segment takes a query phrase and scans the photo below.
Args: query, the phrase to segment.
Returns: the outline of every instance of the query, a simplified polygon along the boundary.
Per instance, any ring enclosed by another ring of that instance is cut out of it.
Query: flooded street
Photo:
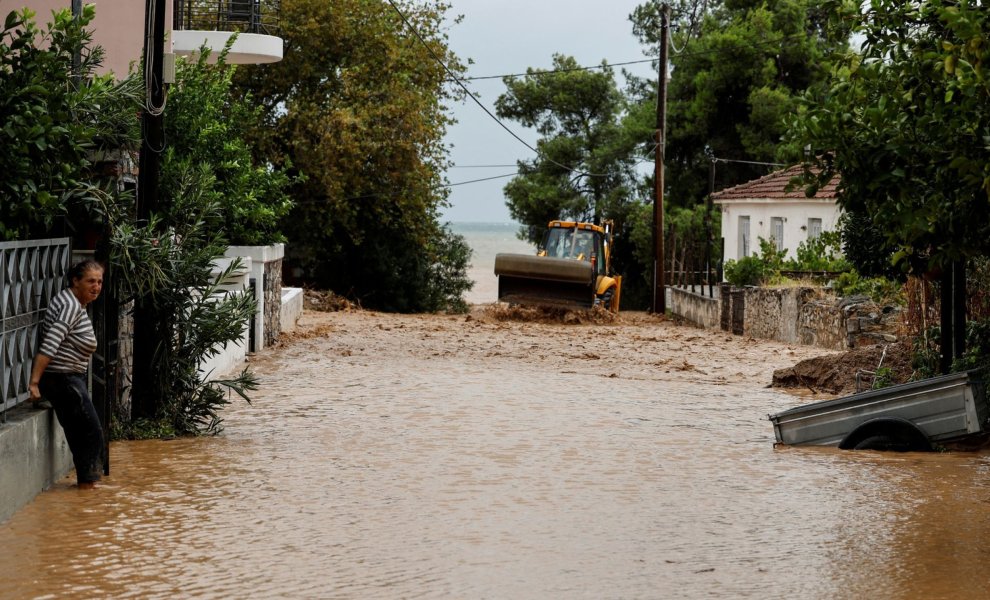
[[[19,598],[641,598],[986,598],[990,574],[990,453],[894,454],[775,447],[767,415],[806,401],[766,387],[773,370],[825,352],[697,330],[629,312],[616,324],[574,324],[503,321],[481,312],[468,317],[306,312],[300,334],[253,360],[262,385],[249,406],[237,400],[225,413],[226,432],[214,438],[114,443],[111,450],[112,474],[97,491],[79,491],[66,478],[0,526],[0,597]]]

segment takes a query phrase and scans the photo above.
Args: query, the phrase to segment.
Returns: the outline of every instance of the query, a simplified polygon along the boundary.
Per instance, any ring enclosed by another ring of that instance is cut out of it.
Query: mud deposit
[[[683,327],[640,313],[625,313],[610,322],[516,314],[481,306],[468,316],[401,316],[353,310],[305,314],[299,331],[252,360],[263,385],[249,405],[237,401],[226,411],[226,432],[211,438],[113,444],[113,473],[100,488],[85,494],[62,481],[0,527],[0,596],[17,598],[590,598],[977,598],[990,589],[990,456],[984,453],[902,454],[774,447],[768,415],[807,400],[768,387],[773,371],[822,352]]]
[[[903,383],[911,380],[914,370],[912,366],[911,345],[905,341],[891,344],[865,347],[841,353],[830,353],[803,360],[792,366],[774,371],[772,381],[773,387],[788,388],[827,394],[846,395],[870,389],[875,373],[880,372],[889,380],[889,385]]]

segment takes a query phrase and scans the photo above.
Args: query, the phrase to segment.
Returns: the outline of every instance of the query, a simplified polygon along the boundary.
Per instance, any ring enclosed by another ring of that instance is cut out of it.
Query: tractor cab
[[[583,261],[591,263],[595,276],[606,276],[608,257],[607,251],[608,241],[608,233],[606,229],[589,223],[580,223],[560,221],[552,221],[549,226],[539,247],[539,255],[548,257]]]

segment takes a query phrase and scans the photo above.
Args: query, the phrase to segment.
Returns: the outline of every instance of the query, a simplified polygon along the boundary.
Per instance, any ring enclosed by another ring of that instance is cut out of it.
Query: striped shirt
[[[42,325],[42,336],[39,352],[52,359],[47,368],[51,372],[71,373],[86,372],[91,354],[97,349],[97,341],[92,324],[84,308],[70,289],[64,289],[52,298]]]

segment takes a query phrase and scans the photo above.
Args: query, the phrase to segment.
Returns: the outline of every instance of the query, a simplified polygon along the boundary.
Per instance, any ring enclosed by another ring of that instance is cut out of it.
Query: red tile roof
[[[787,189],[791,179],[802,174],[803,168],[800,164],[771,173],[758,179],[716,192],[712,195],[713,201],[754,200],[803,200],[810,199],[806,196],[803,185],[798,185],[789,190]],[[823,200],[833,199],[837,197],[836,188],[840,178],[836,176],[825,186],[818,190],[812,199]]]

